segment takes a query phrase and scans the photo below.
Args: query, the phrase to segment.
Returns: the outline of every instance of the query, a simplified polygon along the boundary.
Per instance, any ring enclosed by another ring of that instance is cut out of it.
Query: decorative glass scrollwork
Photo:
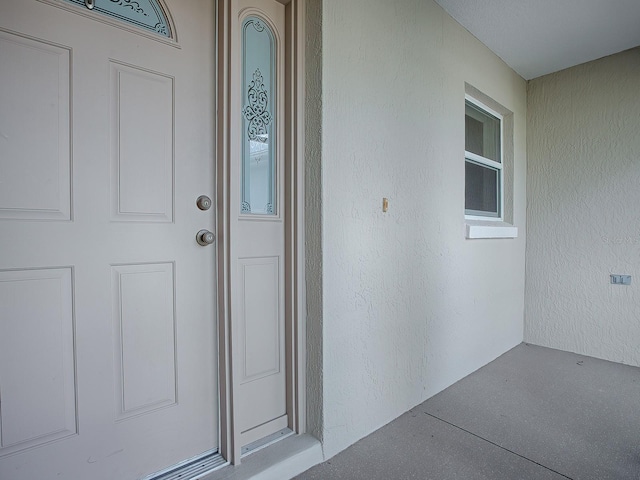
[[[157,0],[94,0],[90,3],[91,7],[83,0],[65,0],[84,7],[124,22],[146,30],[154,32],[165,37],[172,38],[168,20],[164,11]]]
[[[267,128],[272,123],[272,118],[271,113],[267,110],[268,102],[268,94],[265,88],[262,75],[259,69],[256,69],[253,75],[253,79],[250,83],[247,96],[248,98],[248,104],[243,110],[245,118],[249,123],[247,132],[249,140],[265,143],[268,135]]]
[[[276,211],[276,120],[276,46],[274,36],[268,24],[257,17],[249,17],[243,22],[242,35],[242,77],[243,81],[242,134],[242,183],[241,214],[249,214],[275,215]]]

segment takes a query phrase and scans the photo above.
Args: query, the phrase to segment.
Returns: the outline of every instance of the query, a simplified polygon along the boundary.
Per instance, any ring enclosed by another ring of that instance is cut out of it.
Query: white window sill
[[[518,228],[510,224],[499,221],[493,221],[471,220],[465,220],[466,230],[466,239],[511,238],[517,238],[518,234]]]

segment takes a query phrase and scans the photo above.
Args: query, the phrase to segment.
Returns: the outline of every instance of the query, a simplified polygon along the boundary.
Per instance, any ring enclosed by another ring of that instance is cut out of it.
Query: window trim
[[[478,214],[472,213],[476,211],[465,209],[465,220],[475,220],[495,222],[504,222],[504,159],[504,115],[496,111],[469,94],[465,94],[465,108],[468,101],[478,108],[495,117],[499,120],[500,148],[500,162],[495,161],[477,154],[470,152],[465,149],[465,165],[468,160],[474,163],[488,167],[498,171],[499,182],[498,197],[498,213],[496,216],[482,215],[483,211]],[[465,189],[466,187],[466,175],[465,177]]]

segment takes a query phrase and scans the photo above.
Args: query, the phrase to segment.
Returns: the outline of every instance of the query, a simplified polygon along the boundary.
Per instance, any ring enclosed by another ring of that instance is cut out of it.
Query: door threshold
[[[271,445],[277,442],[286,438],[294,433],[291,429],[285,427],[284,429],[250,443],[245,446],[241,448],[241,452],[242,458],[253,453]]]
[[[321,444],[316,438],[308,434],[299,435],[295,434],[265,447],[249,456],[243,457],[241,465],[229,465],[215,471],[199,480],[286,480],[294,477],[323,461],[323,456]]]
[[[198,480],[220,468],[227,466],[229,463],[215,450],[185,461],[149,476],[143,478],[143,480]]]

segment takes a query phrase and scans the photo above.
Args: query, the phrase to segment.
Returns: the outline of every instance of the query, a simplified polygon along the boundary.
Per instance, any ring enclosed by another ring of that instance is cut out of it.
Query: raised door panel
[[[244,432],[285,414],[285,391],[282,377],[284,366],[284,318],[280,309],[282,296],[280,276],[280,257],[259,257],[239,259],[239,276],[241,280],[238,293],[242,307],[238,315],[238,330],[242,344],[242,368],[239,380],[247,402],[241,401],[243,415],[240,420],[240,429]],[[251,405],[256,399],[260,399],[260,409]]]
[[[122,64],[111,62],[111,106],[112,204],[112,219],[116,221],[171,222],[173,218],[174,173],[174,78],[162,74]]]
[[[70,50],[53,44],[0,30],[0,104],[4,114],[0,116],[0,219],[43,220],[71,220],[70,87]]]
[[[243,383],[280,372],[280,340],[281,334],[279,301],[280,296],[279,267],[279,257],[270,258],[240,259],[240,263],[242,282],[239,294],[242,299],[242,309],[239,320],[241,336],[244,342],[243,377],[239,380]]]
[[[163,264],[122,265],[112,267],[113,281],[113,312],[116,335],[115,353],[117,405],[117,419],[124,419],[176,403],[176,373],[174,293],[173,263]]]
[[[72,272],[71,268],[0,271],[0,456],[76,434],[76,396]]]

